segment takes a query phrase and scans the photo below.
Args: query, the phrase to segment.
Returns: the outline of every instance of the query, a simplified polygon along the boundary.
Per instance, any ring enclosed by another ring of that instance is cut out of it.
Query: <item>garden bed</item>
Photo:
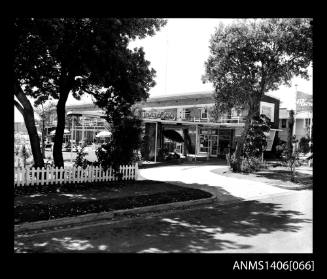
[[[285,167],[281,166],[268,166],[268,167],[252,173],[235,173],[231,171],[233,170],[227,169],[216,169],[211,171],[217,174],[241,179],[253,180],[254,181],[266,183],[273,186],[289,187],[290,188],[294,187],[295,188],[302,186],[312,187],[313,183],[313,178],[312,174],[307,174],[299,172],[296,172],[295,176],[295,180],[293,183],[291,180],[291,175],[289,169]]]
[[[15,224],[68,217],[71,217],[91,213],[109,212],[115,210],[128,209],[140,207],[207,198],[212,195],[201,190],[181,187],[163,182],[151,181],[117,181],[115,182],[85,183],[81,184],[52,185],[44,186],[31,186],[17,187],[15,190],[14,213]]]

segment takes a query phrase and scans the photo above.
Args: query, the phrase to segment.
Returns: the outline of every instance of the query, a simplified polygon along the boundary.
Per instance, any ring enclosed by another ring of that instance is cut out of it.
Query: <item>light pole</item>
[[[70,144],[71,149],[70,153],[71,161],[71,165],[72,163],[72,154],[73,140],[73,133],[74,123],[73,118],[74,118],[72,114],[72,120],[71,135],[71,146]]]
[[[298,88],[297,89],[298,85],[296,83],[295,86],[295,102],[294,117],[293,133],[292,133],[295,139],[296,137],[296,116],[297,112],[296,108],[297,104],[297,100]],[[294,149],[293,149],[294,151],[296,147],[296,143],[294,143]]]

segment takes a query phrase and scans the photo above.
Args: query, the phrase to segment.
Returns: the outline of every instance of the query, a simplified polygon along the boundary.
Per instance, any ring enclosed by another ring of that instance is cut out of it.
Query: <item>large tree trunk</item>
[[[62,150],[63,139],[65,126],[65,107],[66,103],[69,93],[70,89],[66,86],[60,93],[60,97],[58,102],[57,105],[57,124],[55,136],[54,141],[53,155],[54,161],[55,166],[61,168],[59,167],[64,167],[64,163],[63,159]]]
[[[35,126],[34,111],[32,106],[24,93],[21,88],[20,85],[15,82],[14,85],[14,93],[17,98],[19,102],[15,102],[15,105],[17,108],[22,114],[24,119],[25,125],[27,129],[30,141],[33,156],[34,162],[34,167],[40,167],[40,168],[44,166],[44,163],[42,154],[40,146],[40,142],[36,127]]]
[[[257,99],[252,99],[250,100],[248,116],[247,114],[245,124],[240,138],[237,143],[235,153],[235,163],[233,166],[233,171],[236,172],[241,172],[242,156],[244,148],[244,145],[253,117],[258,116],[260,112],[260,98],[255,98]]]

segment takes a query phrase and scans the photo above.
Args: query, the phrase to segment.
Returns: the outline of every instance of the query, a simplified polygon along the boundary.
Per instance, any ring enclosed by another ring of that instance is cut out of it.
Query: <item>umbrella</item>
[[[104,130],[100,132],[96,135],[97,139],[99,137],[110,137],[112,133],[108,131]]]
[[[68,134],[71,132],[69,130],[65,129],[64,130],[64,134]],[[54,131],[50,132],[50,135],[55,135],[56,131],[57,130],[52,130]]]
[[[164,130],[163,133],[164,137],[165,137],[173,141],[181,143],[185,141],[184,140],[183,138],[177,131],[173,130]]]

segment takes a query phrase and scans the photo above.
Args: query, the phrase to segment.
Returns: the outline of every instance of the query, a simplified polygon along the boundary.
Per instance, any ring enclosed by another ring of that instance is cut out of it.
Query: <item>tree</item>
[[[58,70],[54,65],[54,61],[50,55],[46,46],[39,34],[38,30],[39,24],[34,18],[15,18],[10,22],[11,34],[11,48],[12,50],[10,58],[12,65],[10,73],[10,83],[15,97],[14,102],[15,107],[20,111],[24,118],[25,125],[29,135],[34,162],[34,167],[44,167],[43,157],[40,146],[40,142],[35,125],[34,110],[28,97],[35,99],[36,104],[49,98],[50,97],[57,98],[56,78]]]
[[[50,116],[52,112],[52,110],[55,106],[56,105],[52,102],[48,103],[43,103],[44,102],[41,103],[35,107],[35,111],[40,118],[41,127],[42,135],[42,154],[44,159],[45,157],[45,130],[46,124],[49,124],[50,122]]]
[[[43,70],[42,74],[39,79],[35,75],[27,81],[28,85],[26,89],[28,94],[45,98],[55,92],[53,97],[58,99],[57,106],[57,123],[53,154],[55,165],[59,167],[63,167],[62,146],[65,122],[65,107],[70,91],[77,100],[84,92],[93,95],[100,106],[105,107],[109,99],[117,100],[122,106],[128,107],[135,102],[146,98],[150,87],[154,85],[153,79],[155,71],[148,68],[150,63],[144,59],[144,52],[142,48],[136,48],[132,51],[128,47],[129,41],[134,39],[152,35],[164,25],[165,21],[160,19],[124,18],[51,18],[45,19],[33,18],[35,36],[42,50],[38,56],[38,62],[36,66]],[[46,82],[47,90],[43,90],[45,86],[42,82]]]
[[[308,68],[312,60],[312,21],[305,19],[290,18],[284,19],[273,18],[269,19],[245,20],[234,23],[228,26],[220,25],[210,40],[210,55],[205,64],[206,71],[202,81],[207,82],[212,82],[215,90],[215,107],[218,114],[227,112],[233,107],[247,110],[245,125],[239,141],[236,147],[235,156],[237,163],[236,171],[240,171],[241,165],[241,157],[244,148],[244,144],[252,119],[259,114],[260,101],[264,94],[271,90],[276,90],[282,84],[290,86],[290,82],[293,76],[299,76],[308,79]]]

